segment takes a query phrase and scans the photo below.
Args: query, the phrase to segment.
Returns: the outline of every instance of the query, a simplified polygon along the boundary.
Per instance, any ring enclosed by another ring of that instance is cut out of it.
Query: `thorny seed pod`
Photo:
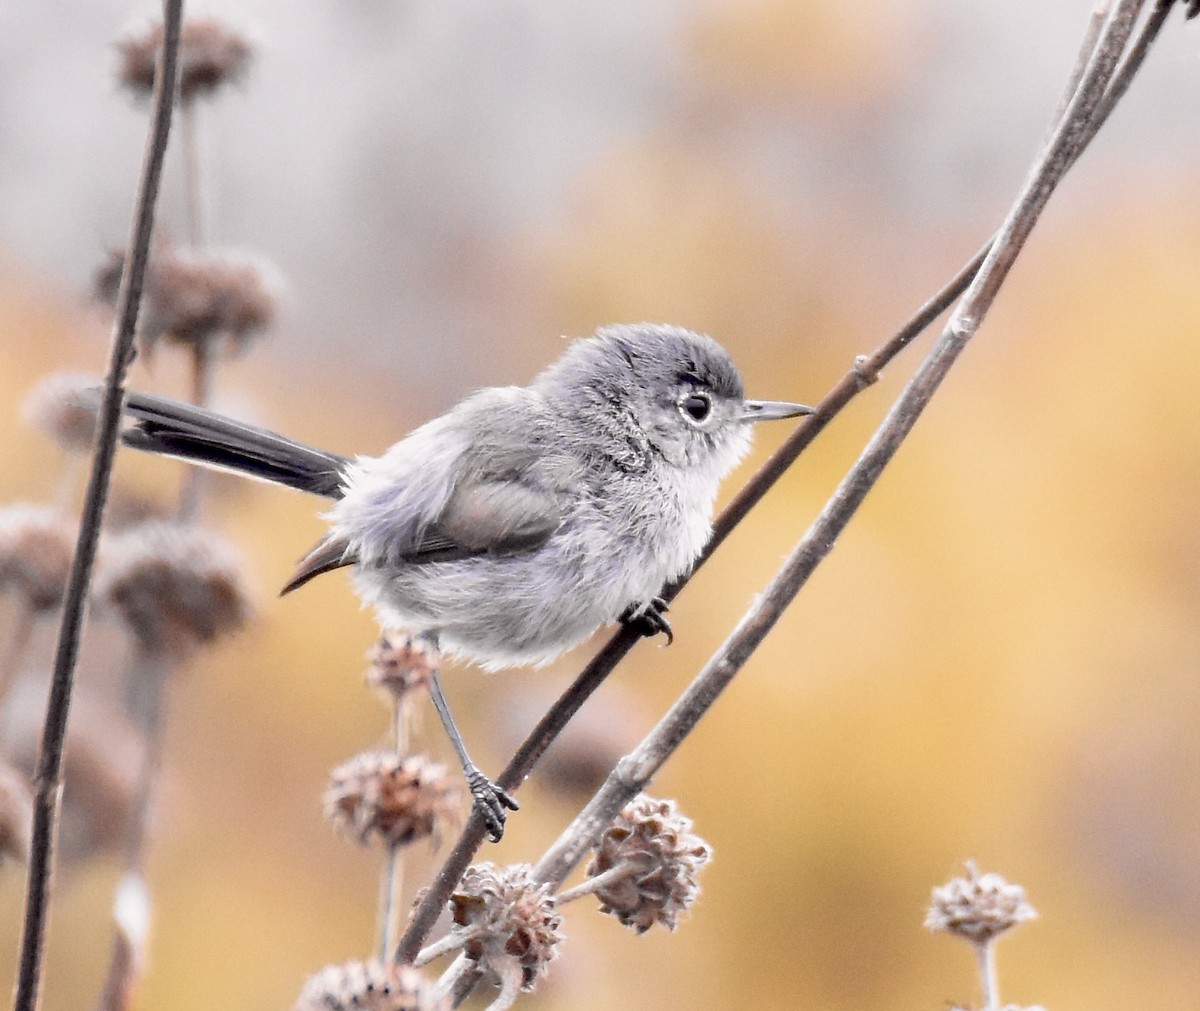
[[[165,242],[156,243],[148,268],[139,337],[149,353],[162,338],[195,348],[216,340],[228,340],[234,353],[243,350],[247,344],[273,322],[277,306],[267,269],[259,263],[225,254],[198,254],[181,252]],[[101,301],[115,303],[123,269],[124,251],[112,251],[95,275],[95,293]]]
[[[29,392],[22,406],[22,420],[48,435],[64,449],[73,452],[90,452],[94,439],[98,411],[95,397],[87,394],[98,385],[98,380],[91,376],[60,372],[45,377]]]
[[[997,873],[980,874],[972,861],[966,863],[967,876],[954,878],[945,885],[933,888],[931,903],[924,925],[932,931],[942,931],[956,935],[975,945],[986,945],[1000,934],[1025,921],[1036,917],[1037,913],[1026,900],[1024,888],[1010,883]]]
[[[437,670],[440,660],[436,647],[426,638],[410,636],[402,633],[384,633],[366,654],[370,664],[366,677],[367,683],[373,687],[387,692],[394,700],[399,701],[415,691],[426,689],[431,677]]]
[[[418,754],[403,757],[391,752],[363,752],[333,769],[323,800],[326,817],[349,836],[365,845],[373,835],[389,846],[406,845],[418,839],[436,834],[441,824],[458,821],[462,798],[458,782],[448,775],[446,767]]]
[[[179,88],[181,101],[186,102],[200,95],[210,95],[224,84],[239,81],[246,71],[253,53],[251,45],[242,35],[210,16],[187,19],[181,29],[179,57]],[[163,41],[163,28],[160,22],[151,25],[139,35],[127,38],[117,43],[120,60],[117,80],[136,95],[143,97],[152,93],[156,72],[156,64]]]
[[[521,971],[521,989],[530,990],[557,954],[557,946],[562,938],[561,923],[549,885],[534,882],[531,865],[517,864],[502,868],[488,861],[469,868],[449,902],[455,924],[466,929],[470,935],[464,946],[464,953],[482,968],[505,980],[514,967]]]
[[[586,870],[588,876],[595,877],[622,865],[632,868],[632,873],[596,890],[602,912],[614,914],[621,923],[643,933],[657,922],[674,931],[682,913],[694,902],[700,890],[695,875],[711,858],[712,852],[708,844],[691,832],[693,822],[677,811],[674,800],[659,801],[642,794],[626,806],[598,841],[593,859]]]
[[[0,760],[0,866],[9,858],[22,862],[27,859],[32,817],[32,796],[28,782],[20,772],[6,761]]]
[[[435,987],[413,968],[389,963],[355,961],[327,967],[308,979],[292,1011],[449,1011],[449,1001],[438,996]]]
[[[144,650],[149,654],[182,658],[199,646],[210,643],[241,628],[249,618],[250,606],[237,560],[227,542],[213,533],[168,522],[151,522],[123,531],[109,539],[105,564],[98,574],[94,593],[98,602],[115,610]]]
[[[34,613],[50,612],[61,604],[74,552],[75,533],[71,524],[57,511],[46,507],[27,505],[13,505],[0,510],[0,593],[12,592],[19,596]]]

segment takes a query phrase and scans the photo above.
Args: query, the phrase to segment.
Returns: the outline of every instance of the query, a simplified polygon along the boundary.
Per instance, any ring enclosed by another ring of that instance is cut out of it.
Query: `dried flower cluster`
[[[996,873],[980,874],[973,862],[967,862],[967,876],[954,878],[946,884],[933,889],[931,903],[924,924],[930,930],[947,932],[959,936],[976,945],[985,945],[1004,932],[1023,922],[1036,917],[1037,913],[1026,900],[1024,888],[1012,884]]]
[[[630,867],[631,873],[595,890],[603,912],[615,915],[621,923],[643,933],[657,922],[674,931],[682,914],[695,900],[700,890],[695,875],[712,857],[711,847],[692,832],[692,821],[677,811],[674,800],[660,801],[642,794],[627,805],[601,837],[586,872],[591,878],[623,866]]]
[[[90,452],[94,439],[99,402],[95,392],[100,380],[92,376],[60,372],[51,374],[40,381],[27,395],[22,408],[22,420],[48,435],[64,449],[75,452]]]
[[[519,864],[503,868],[485,861],[468,869],[449,902],[454,922],[470,935],[463,948],[466,955],[503,980],[519,969],[521,989],[531,990],[538,977],[544,974],[548,963],[556,957],[558,944],[562,938],[561,923],[549,885],[538,883],[533,879],[531,865]]]
[[[327,967],[308,980],[294,1006],[292,1011],[449,1011],[450,1002],[438,996],[435,987],[413,968],[390,963],[366,962],[351,962]]]
[[[10,592],[20,597],[28,608],[37,614],[50,611],[61,605],[74,553],[75,533],[70,523],[57,511],[46,507],[27,505],[14,505],[0,510],[0,593]]]
[[[428,638],[411,636],[403,633],[385,633],[366,654],[370,664],[366,676],[367,684],[388,693],[394,700],[401,700],[415,691],[427,689],[430,678],[438,669],[440,658],[436,647]]]
[[[462,798],[460,786],[448,773],[446,767],[418,754],[403,757],[392,752],[363,752],[333,769],[324,798],[325,815],[345,833],[364,845],[375,835],[387,846],[406,845],[420,838],[435,835],[444,823],[458,819]]]
[[[179,94],[185,103],[200,95],[211,94],[224,84],[240,80],[248,67],[253,53],[252,47],[242,35],[212,17],[190,18],[182,26],[179,55]],[[139,35],[122,40],[117,46],[120,57],[118,76],[120,83],[139,96],[147,96],[152,92],[156,74],[156,65],[163,42],[163,25],[155,22]]]
[[[106,562],[96,581],[95,596],[100,603],[115,610],[146,652],[180,657],[241,628],[249,618],[250,606],[238,563],[226,541],[209,532],[168,522],[150,522],[123,532],[109,541]]]
[[[147,270],[139,335],[143,344],[149,351],[163,338],[195,348],[217,339],[227,339],[235,353],[271,324],[276,314],[276,299],[262,265],[225,254],[204,254],[183,252],[162,241],[157,244]],[[112,251],[96,273],[95,286],[97,297],[112,304],[116,299],[123,269],[124,251]]]

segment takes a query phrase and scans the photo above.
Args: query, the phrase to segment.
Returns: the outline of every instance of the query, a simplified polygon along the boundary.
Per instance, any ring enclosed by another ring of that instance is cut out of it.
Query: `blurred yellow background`
[[[1041,918],[999,946],[1002,998],[1057,1010],[1195,1005],[1200,988],[1200,410],[1200,232],[1197,28],[1176,15],[1125,105],[1055,199],[981,333],[814,580],[653,787],[677,802],[716,851],[697,904],[680,930],[635,936],[582,901],[565,909],[567,943],[530,1007],[931,1009],[979,1000],[970,951],[921,927],[929,892],[971,859],[1024,885]],[[1090,5],[912,0],[878,9],[772,0],[636,4],[268,4],[246,5],[261,57],[243,91],[204,108],[214,236],[272,259],[288,280],[283,317],[269,338],[220,370],[218,404],[339,452],[375,452],[482,383],[523,382],[574,336],[611,321],[666,320],[713,333],[741,363],[751,395],[814,401],[947,278],[999,221],[1056,103]],[[360,678],[375,628],[339,575],[280,601],[273,594],[321,529],[317,501],[274,489],[220,483],[207,518],[241,548],[258,594],[254,627],[196,661],[171,687],[165,790],[150,865],[156,917],[140,1008],[287,1008],[310,972],[371,951],[378,857],[332,835],[318,802],[330,767],[385,738],[387,715]],[[50,501],[59,485],[59,451],[18,421],[23,394],[49,370],[102,370],[108,329],[85,301],[90,266],[124,238],[144,122],[110,84],[111,40],[139,11],[108,2],[81,16],[13,12],[5,53],[29,44],[46,70],[0,58],[1,124],[22,154],[0,174],[0,501]],[[634,744],[702,665],[816,514],[913,368],[926,342],[906,353],[828,431],[672,606],[675,645],[642,644],[597,697],[618,748]],[[90,1006],[107,960],[115,856],[62,868],[50,925],[47,1011]],[[588,654],[586,647],[541,673],[449,671],[448,690],[487,769],[494,770]],[[504,842],[481,855],[500,861],[535,860],[578,808],[533,775]],[[0,980],[11,974],[19,932],[24,872],[0,866]],[[118,485],[169,500],[179,478],[174,463],[120,457]],[[179,393],[184,369],[165,348],[131,385]],[[170,165],[160,223],[181,233],[178,164]],[[783,438],[771,427],[725,495]],[[411,889],[429,874],[429,847],[418,845],[407,872]]]

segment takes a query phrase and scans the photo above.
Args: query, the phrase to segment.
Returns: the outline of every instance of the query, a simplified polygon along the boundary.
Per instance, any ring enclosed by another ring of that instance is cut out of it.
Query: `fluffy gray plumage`
[[[330,569],[353,564],[356,589],[387,626],[437,635],[441,647],[490,669],[547,662],[630,610],[645,609],[666,582],[687,571],[707,542],[717,485],[749,449],[752,420],[808,413],[801,405],[745,401],[740,374],[725,351],[711,338],[669,325],[614,325],[572,344],[526,387],[482,389],[379,455],[350,460],[163,399],[131,394],[126,409],[140,420],[126,440],[143,447],[333,497],[329,534],[306,556],[285,592]]]

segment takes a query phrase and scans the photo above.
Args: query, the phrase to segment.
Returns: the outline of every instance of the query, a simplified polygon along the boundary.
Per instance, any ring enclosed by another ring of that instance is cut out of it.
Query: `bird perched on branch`
[[[641,324],[604,327],[592,337],[576,340],[526,387],[483,388],[378,455],[347,458],[197,407],[142,393],[128,393],[124,410],[137,421],[122,437],[132,447],[238,473],[332,499],[328,533],[302,558],[284,594],[333,569],[352,567],[357,592],[376,609],[383,625],[432,638],[442,650],[489,668],[545,664],[607,623],[622,620],[645,634],[670,633],[659,590],[691,567],[710,536],[712,511],[719,483],[749,449],[752,423],[812,413],[804,404],[745,399],[741,376],[727,353],[713,339],[675,326]],[[430,691],[493,839],[499,839],[512,798],[484,776],[467,754],[435,674]]]

